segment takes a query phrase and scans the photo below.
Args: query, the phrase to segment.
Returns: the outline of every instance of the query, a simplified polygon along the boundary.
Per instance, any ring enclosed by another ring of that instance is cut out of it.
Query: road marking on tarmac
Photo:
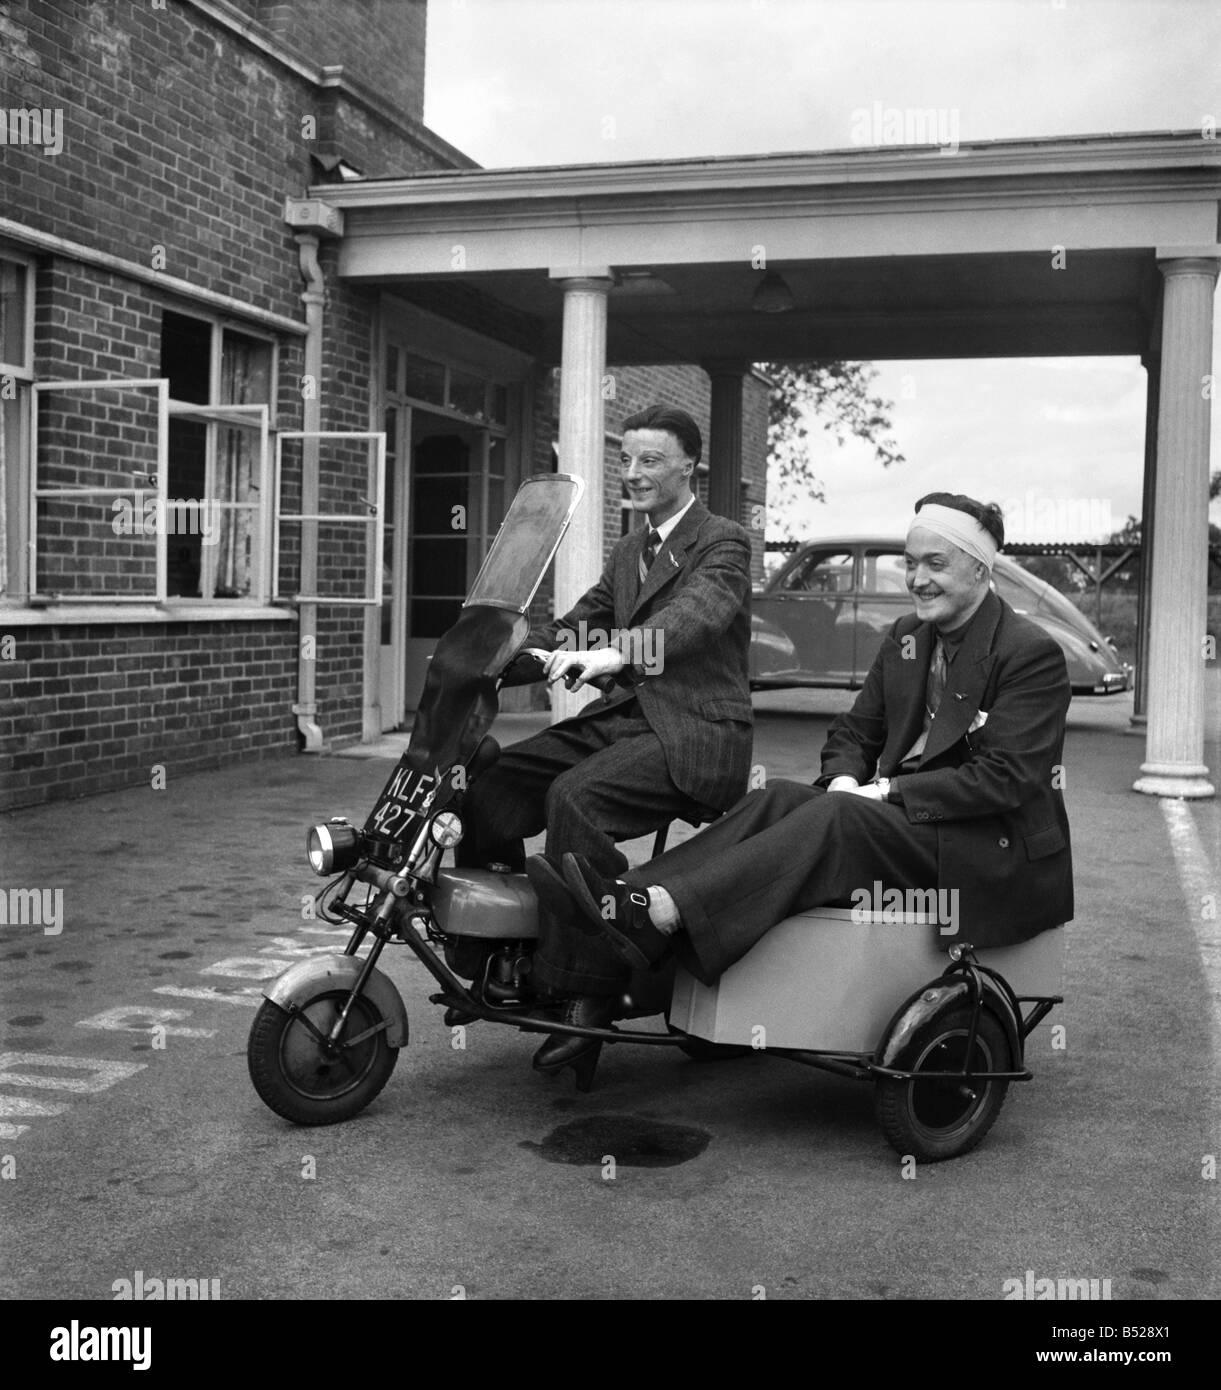
[[[1188,916],[1194,931],[1211,1005],[1211,1030],[1215,1059],[1221,1068],[1221,923],[1218,919],[1216,905],[1219,889],[1215,869],[1203,847],[1197,826],[1188,802],[1162,798],[1161,806],[1182,889],[1188,908]],[[1214,904],[1212,916],[1205,917],[1204,902],[1211,896]]]

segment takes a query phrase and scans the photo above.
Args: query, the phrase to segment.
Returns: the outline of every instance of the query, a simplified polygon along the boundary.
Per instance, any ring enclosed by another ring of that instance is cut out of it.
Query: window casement
[[[27,591],[26,572],[29,539],[27,506],[33,366],[34,267],[31,261],[4,251],[0,253],[0,599],[21,599]]]
[[[271,482],[270,439],[275,386],[276,342],[227,324],[166,310],[162,314],[161,375],[150,379],[64,380],[34,382],[29,519],[28,597],[31,603],[159,604],[190,609],[192,603],[266,605],[271,594]]]

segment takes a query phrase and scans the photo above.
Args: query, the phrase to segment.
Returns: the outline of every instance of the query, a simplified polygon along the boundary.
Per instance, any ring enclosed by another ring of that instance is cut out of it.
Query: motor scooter
[[[500,756],[491,730],[505,667],[519,654],[528,630],[527,611],[581,498],[581,480],[559,473],[533,476],[522,483],[453,627],[439,640],[426,678],[409,744],[362,826],[337,817],[308,830],[307,853],[312,870],[329,881],[315,899],[321,919],[353,929],[344,950],[296,963],[267,986],[247,1044],[248,1067],[256,1092],[273,1112],[300,1125],[328,1125],[357,1116],[384,1088],[408,1039],[408,1015],[399,991],[376,965],[386,945],[405,945],[440,985],[429,1001],[443,1008],[446,1027],[483,1021],[531,1033],[577,1035],[605,1043],[678,1048],[702,1062],[759,1051],[876,1084],[876,1116],[888,1141],[900,1152],[929,1162],[967,1152],[995,1122],[1009,1083],[1032,1078],[1023,1061],[1024,1039],[1062,997],[1054,991],[1062,958],[1062,928],[984,960],[966,943],[950,949],[950,965],[928,981],[943,959],[918,913],[898,920],[831,907],[797,915],[771,930],[711,988],[678,969],[634,977],[619,1006],[620,1022],[665,1013],[669,1031],[564,1024],[531,987],[531,963],[538,936],[538,904],[529,879],[504,867],[442,868],[442,855],[463,838],[462,807],[467,790]],[[577,1073],[578,1090],[591,1088],[599,1047]],[[1027,983],[1019,996],[997,966]]]

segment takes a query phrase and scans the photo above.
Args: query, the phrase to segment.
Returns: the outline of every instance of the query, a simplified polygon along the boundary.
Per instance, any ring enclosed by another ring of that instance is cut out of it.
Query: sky
[[[1208,117],[1221,125],[1221,0],[429,0],[425,120],[432,129],[487,168],[846,148],[861,142],[861,113],[875,107],[943,111],[962,140],[1201,128]],[[827,503],[811,502],[788,519],[796,534],[829,535],[850,530],[904,527],[920,494],[949,486],[1005,505],[1011,540],[1094,539],[1140,513],[1146,376],[1136,358],[880,362],[875,390],[893,403],[891,432],[906,461],[883,470],[865,444],[838,445],[821,431],[812,434],[811,467],[826,487]],[[1221,410],[1213,408],[1211,468],[1221,467]],[[1214,339],[1214,364],[1221,363],[1221,313]],[[1221,525],[1221,500],[1210,514]]]

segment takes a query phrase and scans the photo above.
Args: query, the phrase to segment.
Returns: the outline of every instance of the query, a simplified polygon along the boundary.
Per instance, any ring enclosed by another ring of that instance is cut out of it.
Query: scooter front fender
[[[352,990],[364,966],[361,958],[340,954],[326,954],[300,961],[281,974],[263,990],[265,997],[282,1008],[303,1004],[320,992],[328,990]],[[388,1022],[385,1036],[388,1045],[395,1048],[405,1046],[408,1036],[408,1018],[402,999],[393,983],[375,967],[370,973],[362,991]]]
[[[914,1036],[928,1023],[962,1005],[970,1005],[973,997],[971,982],[965,975],[955,974],[940,977],[913,994],[898,1010],[884,1031],[875,1053],[875,1063],[881,1067],[894,1068]],[[981,1007],[990,1011],[1004,1029],[1009,1045],[1013,1068],[1022,1066],[1023,1050],[1019,1026],[1008,999],[989,976],[981,975],[982,991]]]

